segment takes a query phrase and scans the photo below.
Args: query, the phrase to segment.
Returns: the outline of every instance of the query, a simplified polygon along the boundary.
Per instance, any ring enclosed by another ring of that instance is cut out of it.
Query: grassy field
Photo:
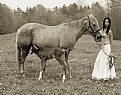
[[[0,35],[0,95],[121,95],[121,41],[116,41],[114,40],[112,47],[112,53],[117,57],[115,67],[118,78],[116,79],[105,82],[96,81],[91,79],[91,75],[93,68],[94,62],[98,53],[100,49],[96,44],[91,36],[85,35],[82,36],[79,40],[75,46],[74,50],[70,53],[69,59],[69,63],[71,67],[72,75],[73,79],[69,79],[64,83],[62,83],[62,78],[60,77],[61,69],[61,68],[58,62],[54,59],[48,61],[47,64],[47,69],[43,80],[38,81],[37,79],[39,74],[40,63],[40,59],[34,54],[29,54],[26,60],[25,65],[25,72],[24,76],[20,76],[18,73],[18,64],[16,64],[15,59],[16,61],[15,41],[15,33],[11,34],[5,35]]]

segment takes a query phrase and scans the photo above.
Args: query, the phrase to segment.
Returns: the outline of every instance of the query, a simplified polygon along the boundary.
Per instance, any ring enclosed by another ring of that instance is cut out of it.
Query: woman
[[[109,61],[108,59],[111,52],[111,45],[113,38],[112,31],[110,30],[111,22],[110,18],[105,18],[103,21],[103,29],[100,31],[101,35],[102,36],[100,45],[101,49],[97,56],[94,66],[94,69],[92,73],[92,79],[101,80],[103,79],[104,80],[112,79],[116,77],[115,68],[113,64],[112,68],[109,68]]]

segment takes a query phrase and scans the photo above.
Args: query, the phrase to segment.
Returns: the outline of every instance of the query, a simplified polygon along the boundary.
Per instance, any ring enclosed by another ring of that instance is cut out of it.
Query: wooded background
[[[21,10],[23,9],[18,8],[15,10],[11,10],[7,5],[3,4],[0,3],[0,33],[1,35],[11,33],[16,32],[18,28],[22,25],[26,23],[33,22],[39,23],[47,25],[58,25],[58,24],[72,21],[80,19],[86,16],[91,13],[92,14],[97,18],[100,26],[102,29],[102,22],[105,17],[105,13],[103,9],[97,1],[96,3],[92,4],[91,8],[88,6],[84,7],[80,6],[80,7],[75,3],[68,5],[70,6],[63,5],[63,7],[58,7],[56,6],[52,9],[45,8],[43,5],[39,4],[34,7],[27,7],[25,11]],[[119,0],[111,0],[112,2],[111,11],[109,15],[112,21],[112,25],[111,28],[113,32],[115,41],[116,40],[121,40],[121,1]]]

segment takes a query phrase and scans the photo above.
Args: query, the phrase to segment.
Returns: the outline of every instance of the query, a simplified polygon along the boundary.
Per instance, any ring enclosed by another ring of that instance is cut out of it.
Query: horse
[[[60,64],[62,68],[62,81],[64,82],[66,78],[67,80],[67,76],[68,74],[69,78],[73,77],[71,75],[70,67],[68,63],[68,58],[70,51],[72,51],[76,43],[81,36],[87,31],[92,34],[93,37],[96,38],[96,34],[100,29],[97,19],[91,14],[79,20],[73,21],[68,23],[64,23],[54,26],[49,26],[37,23],[28,23],[24,25],[19,28],[16,34],[16,48],[17,58],[16,56],[18,66],[19,68],[19,72],[22,73],[24,72],[24,63],[27,56],[30,50],[39,56],[41,60],[41,68],[38,80],[42,79],[43,75],[45,71],[46,65],[47,60],[50,59],[55,58]]]

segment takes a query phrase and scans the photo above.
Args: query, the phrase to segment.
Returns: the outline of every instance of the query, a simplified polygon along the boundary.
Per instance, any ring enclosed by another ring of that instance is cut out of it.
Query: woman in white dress
[[[110,18],[105,18],[103,21],[103,29],[100,31],[101,35],[102,36],[100,45],[101,49],[97,56],[94,66],[94,68],[92,74],[92,79],[100,80],[104,79],[103,80],[113,79],[116,78],[116,74],[114,64],[111,69],[110,67],[109,69],[109,61],[108,59],[111,52],[111,45],[113,38],[112,31],[110,30],[111,22]]]

